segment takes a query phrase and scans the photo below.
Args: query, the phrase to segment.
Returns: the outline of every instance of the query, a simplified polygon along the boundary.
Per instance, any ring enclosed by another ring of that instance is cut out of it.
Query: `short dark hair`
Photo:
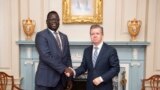
[[[50,11],[47,16],[47,20],[51,14],[54,14],[58,16],[58,20],[59,18],[59,16],[57,12],[55,11]]]
[[[90,31],[91,34],[91,29],[100,28],[103,36],[103,27],[97,24],[93,24],[92,26],[91,24]]]

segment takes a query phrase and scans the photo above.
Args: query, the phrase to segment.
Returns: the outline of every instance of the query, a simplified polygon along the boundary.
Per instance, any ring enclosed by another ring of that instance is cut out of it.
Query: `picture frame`
[[[103,0],[63,0],[62,3],[63,3],[62,8],[62,22],[65,24],[71,24],[82,23],[80,24],[86,23],[91,24],[89,23],[94,24],[101,24],[103,19]]]

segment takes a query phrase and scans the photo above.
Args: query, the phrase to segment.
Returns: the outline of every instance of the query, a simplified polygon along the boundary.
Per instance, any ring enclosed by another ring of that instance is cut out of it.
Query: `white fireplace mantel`
[[[129,42],[121,41],[123,42],[117,41],[113,41],[115,42],[105,42],[108,44],[116,48],[117,50],[120,61],[121,70],[118,77],[118,90],[122,90],[122,89],[120,82],[121,78],[122,80],[122,76],[121,75],[124,70],[126,72],[125,77],[127,81],[126,86],[126,90],[140,90],[141,84],[141,80],[144,76],[144,66],[145,60],[146,46],[150,45],[149,44],[149,42],[136,41],[134,42]],[[21,73],[21,77],[23,77],[22,84],[23,89],[27,90],[34,90],[34,78],[35,74],[39,59],[38,60],[38,55],[37,50],[36,50],[34,41],[17,41],[16,43],[19,45],[20,49],[20,55]],[[71,41],[73,42],[68,42],[70,43],[70,47],[72,60],[73,67],[75,68],[80,65],[82,59],[83,53],[84,48],[92,44],[89,42],[85,42]]]

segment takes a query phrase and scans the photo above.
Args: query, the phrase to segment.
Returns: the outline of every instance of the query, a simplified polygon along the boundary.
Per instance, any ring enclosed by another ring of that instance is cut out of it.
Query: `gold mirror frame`
[[[96,24],[94,23],[99,24],[101,24],[103,19],[103,15],[102,10],[103,12],[102,8],[103,10],[103,6],[102,3],[103,5],[103,0],[93,0],[94,2],[93,1],[94,5],[93,4],[94,8],[93,6],[94,10],[94,14],[90,16],[84,15],[75,15],[77,16],[71,15],[71,0],[63,0],[63,4],[62,9],[63,7],[62,14],[62,20],[64,24],[79,23],[86,23],[90,24],[88,23]]]

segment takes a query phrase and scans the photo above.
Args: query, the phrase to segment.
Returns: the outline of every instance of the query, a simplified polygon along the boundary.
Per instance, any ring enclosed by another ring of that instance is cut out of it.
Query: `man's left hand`
[[[101,83],[103,82],[101,77],[98,77],[93,80],[93,84],[97,86]]]

